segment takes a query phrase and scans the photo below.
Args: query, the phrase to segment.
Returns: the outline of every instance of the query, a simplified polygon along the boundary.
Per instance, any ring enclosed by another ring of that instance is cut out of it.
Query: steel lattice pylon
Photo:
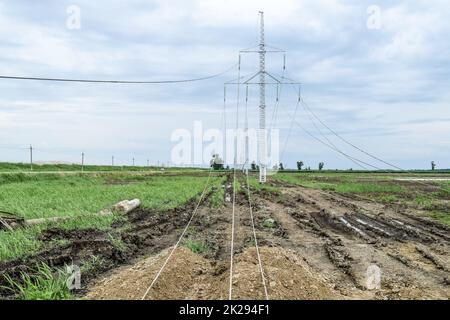
[[[259,173],[259,181],[262,183],[266,182],[266,175],[267,171],[266,164],[266,115],[265,90],[265,57],[266,51],[265,46],[264,23],[264,13],[260,11],[260,34],[259,53],[260,71],[259,75],[260,81],[259,85],[260,89],[259,121],[258,144],[258,151]]]
[[[239,86],[246,85],[246,111],[247,113],[248,95],[248,85],[259,85],[259,124],[257,136],[257,161],[259,169],[259,183],[265,183],[266,179],[268,163],[267,157],[268,149],[267,142],[268,134],[266,126],[266,85],[277,85],[277,102],[278,100],[278,86],[285,84],[292,85],[299,85],[301,84],[282,75],[281,80],[266,70],[266,53],[283,53],[283,71],[285,68],[285,51],[271,46],[267,45],[265,41],[264,20],[264,12],[259,12],[260,16],[260,32],[259,43],[257,46],[240,51],[239,60],[239,71],[241,67],[241,53],[257,53],[259,56],[259,70],[250,76],[240,77],[224,83],[225,87],[228,85],[237,85],[239,90]],[[245,162],[242,169],[248,170],[249,162],[248,122],[246,118],[245,127]],[[225,92],[224,90],[224,106],[225,104]],[[224,146],[226,141],[224,137]],[[224,112],[225,114],[225,105]]]

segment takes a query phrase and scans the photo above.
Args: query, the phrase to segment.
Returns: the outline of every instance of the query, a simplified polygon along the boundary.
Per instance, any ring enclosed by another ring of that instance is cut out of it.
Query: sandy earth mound
[[[229,261],[214,262],[192,252],[186,248],[182,247],[177,249],[160,277],[146,299],[228,299],[229,273]],[[262,247],[261,252],[264,269],[267,276],[268,291],[270,299],[335,299],[340,298],[340,294],[331,288],[323,277],[313,271],[292,251],[276,247],[272,248]],[[113,274],[97,282],[89,291],[87,298],[92,299],[140,299],[169,254],[171,247],[157,255],[141,261],[130,267],[119,269]],[[233,299],[264,299],[264,294],[261,277],[258,267],[255,248],[250,248],[235,256],[233,283]]]

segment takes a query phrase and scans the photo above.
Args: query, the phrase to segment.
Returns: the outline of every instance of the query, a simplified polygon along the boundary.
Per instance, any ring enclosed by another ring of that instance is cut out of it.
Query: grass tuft
[[[430,215],[432,218],[436,220],[445,225],[450,226],[450,213],[441,211],[433,211]]]
[[[69,300],[74,298],[67,284],[67,280],[69,279],[69,275],[64,271],[59,269],[54,273],[50,267],[46,264],[42,264],[37,267],[36,272],[32,275],[22,272],[21,273],[21,281],[16,281],[6,275],[6,279],[10,286],[9,289],[15,292],[18,291],[20,299],[25,300]]]
[[[265,221],[264,219],[263,226],[265,228],[272,229],[275,225],[275,223],[273,219],[266,219]]]
[[[185,242],[185,246],[189,249],[194,253],[199,254],[207,252],[209,249],[209,247],[206,241],[202,240],[198,240],[188,239]]]

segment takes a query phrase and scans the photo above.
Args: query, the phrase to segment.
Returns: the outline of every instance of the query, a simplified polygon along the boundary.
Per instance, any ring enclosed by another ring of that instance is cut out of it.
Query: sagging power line
[[[318,131],[333,147],[337,148],[334,143],[329,140],[323,132],[319,129],[314,121],[311,117],[311,115],[327,130],[346,144],[369,157],[386,165],[397,170],[406,171],[406,170],[389,162],[385,160],[380,157],[376,156],[360,147],[351,142],[343,137],[334,130],[329,126],[314,112],[313,112],[308,103],[301,97],[300,103],[301,103],[307,115],[311,122]],[[360,163],[358,164],[361,168],[361,163],[368,165],[373,168],[380,170],[384,170],[376,166],[368,164],[353,157],[351,157],[353,162],[355,160]],[[292,88],[295,92],[296,88],[292,84]],[[286,77],[286,79],[291,80],[290,78]]]
[[[142,81],[128,80],[103,80],[85,79],[63,78],[39,77],[12,76],[8,75],[0,75],[0,79],[20,80],[39,81],[62,82],[67,82],[90,83],[100,83],[123,84],[165,84],[178,83],[193,82],[207,80],[223,75],[231,70],[236,67],[236,63],[234,65],[221,72],[211,75],[202,77],[186,79],[172,80],[146,80]]]
[[[332,145],[328,143],[317,137],[308,130],[291,114],[287,111],[283,109],[289,117],[291,119],[292,123],[294,123],[304,132],[312,138],[317,141],[323,145],[340,154],[346,158],[352,161],[356,161],[360,163],[364,164],[377,170],[383,170],[380,168],[372,165],[364,161],[351,156],[338,148],[334,145]],[[301,101],[300,102],[300,98],[297,103],[296,110]],[[288,145],[286,141],[285,146]]]
[[[342,141],[348,145],[354,148],[360,152],[372,158],[389,166],[390,167],[403,171],[404,169],[401,168],[382,159],[381,158],[374,155],[361,148],[350,142],[337,133],[337,132],[324,123],[311,109],[308,104],[304,101],[302,101],[304,106],[305,106],[307,111],[311,114],[327,129],[334,135]]]

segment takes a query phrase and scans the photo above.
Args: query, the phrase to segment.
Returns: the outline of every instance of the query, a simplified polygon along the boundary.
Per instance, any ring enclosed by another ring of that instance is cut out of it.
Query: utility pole
[[[30,149],[29,147],[30,151],[30,170],[33,171],[33,148],[31,144],[30,145]]]
[[[151,166],[150,165],[149,159],[147,159],[147,167]]]
[[[81,167],[81,171],[84,172],[84,157],[85,155],[83,151],[82,153],[82,158]]]
[[[246,88],[245,108],[245,157],[244,172],[247,173],[248,173],[249,160],[249,145],[248,126],[248,100],[249,88],[247,83]]]
[[[112,156],[112,167],[114,167],[114,156]]]
[[[133,156],[132,162],[133,168],[135,165],[135,159]]]
[[[260,96],[259,113],[259,121],[258,144],[258,150],[259,166],[260,170],[259,175],[259,183],[266,183],[266,121],[266,117],[265,88],[266,85],[265,80],[265,57],[266,51],[265,46],[264,23],[264,12],[260,12],[260,32],[259,55],[259,62],[260,66],[259,77]]]
[[[226,131],[227,127],[226,106],[226,87],[224,84],[224,90],[223,109],[223,159],[224,163],[227,163],[227,139],[226,135],[227,135]]]

